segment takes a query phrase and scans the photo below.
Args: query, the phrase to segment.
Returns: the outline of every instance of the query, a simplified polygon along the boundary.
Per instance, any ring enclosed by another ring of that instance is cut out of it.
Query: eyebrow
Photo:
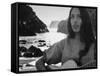
[[[81,14],[79,13],[75,15],[81,16]],[[71,12],[70,17],[74,15],[74,13],[73,15]]]

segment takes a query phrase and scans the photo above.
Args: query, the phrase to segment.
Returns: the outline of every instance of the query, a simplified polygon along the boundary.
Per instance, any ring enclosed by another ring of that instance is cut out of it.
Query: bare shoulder
[[[67,38],[65,38],[60,41],[54,44],[56,46],[60,48],[64,47],[65,45],[66,42],[67,44]]]

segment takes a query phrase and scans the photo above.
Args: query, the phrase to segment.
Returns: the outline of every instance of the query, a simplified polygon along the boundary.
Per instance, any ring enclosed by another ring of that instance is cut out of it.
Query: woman
[[[47,67],[45,67],[45,63],[49,64],[47,65],[56,64],[60,62],[62,63],[62,66],[60,67],[56,67],[50,66],[48,67],[50,68],[59,69],[76,68],[80,67],[85,64],[89,61],[94,60],[94,43],[95,41],[92,30],[91,23],[89,16],[86,10],[86,8],[72,8],[70,11],[69,15],[68,24],[68,28],[69,34],[67,38],[55,44],[49,49],[44,52],[44,56],[36,62],[36,66],[37,70],[46,70],[49,68]]]

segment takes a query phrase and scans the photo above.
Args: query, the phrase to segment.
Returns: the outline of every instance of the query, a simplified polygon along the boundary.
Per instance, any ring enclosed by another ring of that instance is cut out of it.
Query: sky
[[[69,7],[65,7],[51,6],[43,6],[35,5],[31,5],[29,6],[33,8],[32,9],[36,12],[37,17],[38,16],[48,27],[52,21],[57,21],[55,20],[59,21],[67,19],[69,14],[70,8]]]

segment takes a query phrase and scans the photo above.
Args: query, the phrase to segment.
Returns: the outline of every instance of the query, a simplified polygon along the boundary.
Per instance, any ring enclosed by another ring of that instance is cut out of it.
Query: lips
[[[79,25],[73,25],[74,30],[75,29],[79,28]]]

